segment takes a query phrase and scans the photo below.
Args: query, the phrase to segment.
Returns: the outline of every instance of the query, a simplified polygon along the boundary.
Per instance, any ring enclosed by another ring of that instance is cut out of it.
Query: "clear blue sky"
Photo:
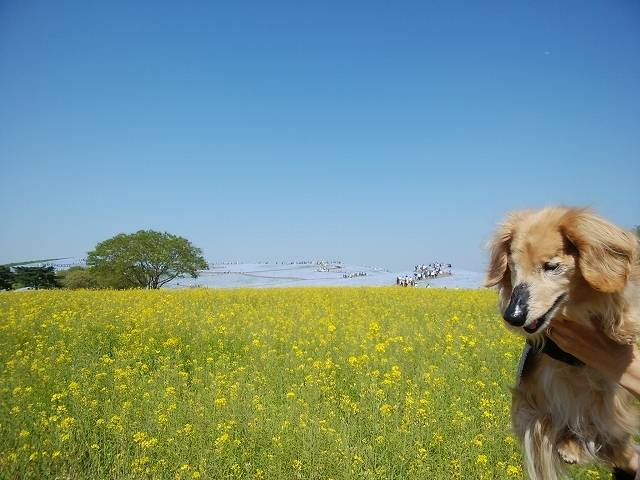
[[[26,0],[0,2],[0,217],[0,262],[82,254],[113,234],[151,228],[189,237],[212,260],[240,260],[329,258],[399,268],[438,259],[479,271],[486,264],[484,246],[494,225],[507,210],[559,203],[590,205],[622,226],[640,224],[640,3],[636,0],[569,1],[263,2],[114,2]]]

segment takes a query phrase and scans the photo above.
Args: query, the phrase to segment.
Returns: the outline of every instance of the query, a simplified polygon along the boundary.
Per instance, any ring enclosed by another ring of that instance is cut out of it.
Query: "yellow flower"
[[[320,464],[296,455],[294,445],[311,438],[320,457],[330,458],[332,470],[352,477],[381,478],[392,476],[390,466],[401,465],[401,477],[435,478],[434,459],[443,452],[446,458],[435,470],[452,478],[467,472],[481,480],[525,477],[515,436],[509,435],[509,393],[505,385],[512,384],[523,340],[504,329],[495,307],[496,293],[488,290],[466,291],[384,288],[344,289],[304,288],[274,290],[48,291],[3,294],[0,304],[0,341],[6,414],[0,428],[13,442],[0,455],[0,471],[31,472],[41,463],[59,471],[77,450],[88,447],[92,457],[134,477],[156,477],[166,472],[182,480],[215,477],[214,465],[225,465],[232,477],[261,478],[318,476]],[[580,469],[584,478],[597,478],[599,469]],[[265,443],[257,452],[255,440]],[[214,458],[205,460],[207,448]]]
[[[508,465],[506,469],[506,471],[507,475],[512,477],[521,476],[522,474],[522,469],[518,466]]]
[[[154,437],[152,438],[150,438],[142,442],[141,443],[142,448],[145,449],[152,448],[156,446],[158,442],[158,439]]]
[[[227,443],[229,439],[229,435],[228,433],[224,433],[215,440],[214,444],[216,448],[220,448]]]
[[[383,404],[379,409],[381,414],[384,416],[388,416],[392,413],[393,409],[393,408],[391,405],[387,404]]]
[[[60,428],[64,429],[68,429],[69,428],[75,423],[75,419],[72,417],[65,417],[60,424]]]
[[[179,345],[180,341],[177,337],[170,337],[165,341],[163,345],[166,347],[174,347],[178,345]]]

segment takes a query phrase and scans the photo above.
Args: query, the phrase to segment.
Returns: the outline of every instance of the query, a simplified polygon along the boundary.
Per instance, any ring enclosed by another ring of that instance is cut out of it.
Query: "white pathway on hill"
[[[245,263],[228,265],[213,265],[213,268],[203,273],[196,279],[185,278],[172,281],[167,286],[175,288],[199,286],[213,288],[316,286],[388,286],[395,285],[397,276],[411,275],[413,272],[390,272],[378,268],[346,264],[342,264],[340,268],[331,268],[327,271],[320,271],[317,264],[257,264]],[[428,283],[431,287],[450,288],[478,288],[482,286],[483,275],[477,272],[462,270],[453,268],[453,275],[426,281],[420,281],[415,288],[425,288]],[[367,274],[348,278],[344,276],[358,272]]]

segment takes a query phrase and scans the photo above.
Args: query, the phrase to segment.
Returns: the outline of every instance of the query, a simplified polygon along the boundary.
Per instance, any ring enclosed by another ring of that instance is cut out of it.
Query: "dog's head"
[[[589,289],[607,293],[613,293],[622,290],[628,281],[638,244],[635,236],[599,217],[587,209],[555,207],[546,209],[514,212],[502,223],[491,244],[491,256],[485,284],[489,287],[499,285],[501,296],[501,309],[503,317],[509,326],[524,330],[527,335],[535,335],[543,331],[564,304],[575,296],[578,289]]]

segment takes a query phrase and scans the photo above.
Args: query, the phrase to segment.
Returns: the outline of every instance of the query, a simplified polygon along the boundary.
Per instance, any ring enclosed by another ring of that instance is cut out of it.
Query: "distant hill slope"
[[[34,260],[25,261],[19,262],[15,262],[6,264],[2,264],[3,266],[12,267],[21,266],[25,266],[37,264],[46,264],[55,262],[59,260],[65,260],[73,257],[62,257],[60,258],[54,258]]]
[[[331,264],[329,271],[320,271],[319,265],[313,264],[273,264],[240,263],[212,265],[212,269],[201,273],[199,277],[195,279],[187,278],[177,279],[169,283],[167,287],[178,288],[199,286],[212,288],[265,287],[315,286],[382,286],[395,285],[397,276],[411,275],[411,271],[390,272],[380,268],[350,264]],[[453,275],[432,280],[418,282],[417,288],[425,288],[428,284],[432,287],[449,288],[481,288],[483,280],[483,275],[477,272],[454,269]],[[348,277],[358,273],[363,273],[367,275]]]
[[[393,272],[377,267],[331,262],[322,265],[314,263],[236,263],[210,264],[210,270],[200,272],[200,276],[195,279],[188,278],[176,279],[166,285],[167,288],[205,287],[212,288],[253,288],[307,286],[384,286],[395,285],[397,276],[413,275],[411,270]],[[477,272],[453,268],[453,275],[429,280],[418,281],[415,288],[435,287],[442,288],[461,288],[470,289],[481,288],[483,284],[483,275]],[[53,265],[58,271],[73,266],[85,266],[84,257],[62,257],[11,263],[6,265],[13,267],[25,265]]]

